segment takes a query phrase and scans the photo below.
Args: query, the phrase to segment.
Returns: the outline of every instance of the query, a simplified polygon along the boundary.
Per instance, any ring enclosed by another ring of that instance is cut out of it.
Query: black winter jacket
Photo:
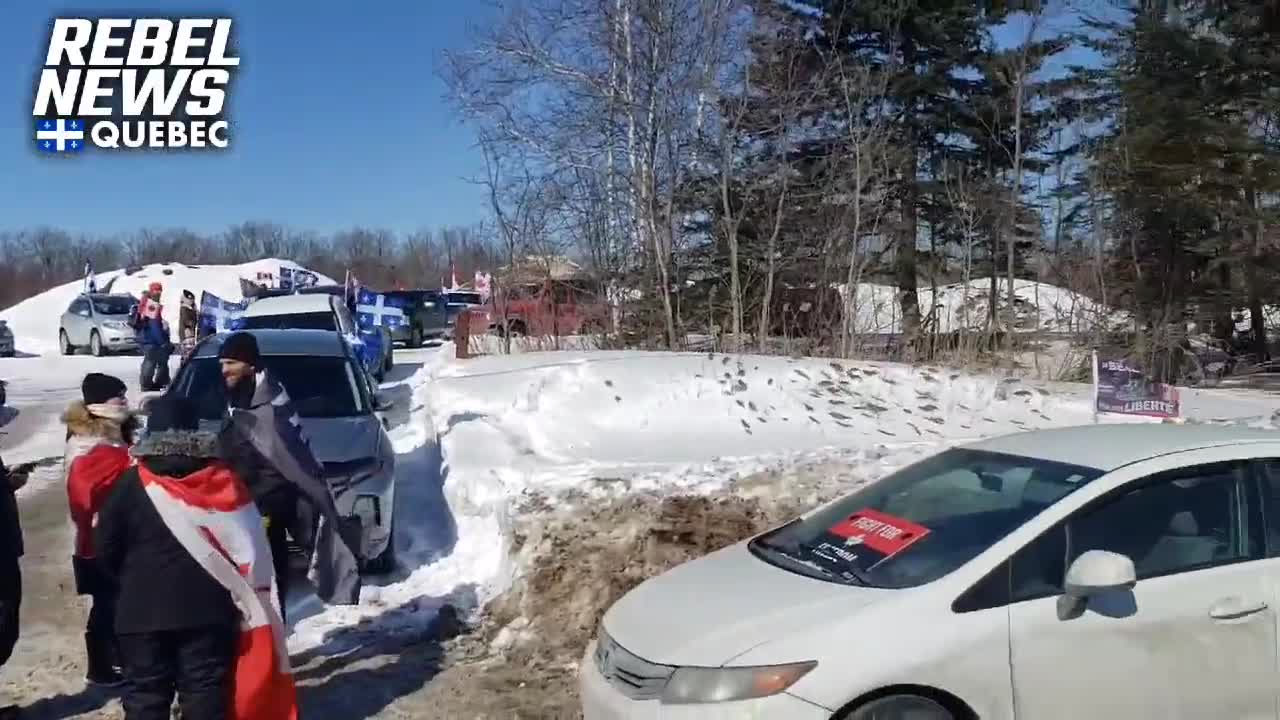
[[[260,512],[267,517],[278,516],[293,517],[296,512],[296,505],[300,500],[296,489],[279,470],[262,455],[236,423],[229,416],[223,424],[220,434],[222,455],[235,472],[247,485]],[[248,409],[257,385],[251,380],[246,380],[224,396],[226,402],[231,408]]]
[[[168,529],[143,487],[136,467],[130,469],[120,478],[99,515],[95,535],[97,556],[104,571],[114,578],[119,588],[115,624],[116,632],[121,634],[155,632],[217,626],[235,627],[240,619],[229,592],[202,568]],[[209,461],[182,457],[161,456],[144,458],[147,468],[156,474],[180,478],[204,468]]]
[[[15,493],[9,481],[9,472],[0,459],[0,560],[6,560],[21,557],[24,551],[22,531]]]

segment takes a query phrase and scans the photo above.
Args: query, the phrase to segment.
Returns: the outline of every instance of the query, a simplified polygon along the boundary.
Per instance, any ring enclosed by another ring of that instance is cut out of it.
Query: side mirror
[[[1132,589],[1136,584],[1136,571],[1132,560],[1124,555],[1102,550],[1091,550],[1080,555],[1067,570],[1064,582],[1064,594],[1058,599],[1058,615],[1061,620],[1071,619],[1082,614],[1090,598],[1107,593]]]
[[[381,392],[376,392],[373,399],[374,409],[377,412],[386,412],[394,408],[395,403],[389,396]]]

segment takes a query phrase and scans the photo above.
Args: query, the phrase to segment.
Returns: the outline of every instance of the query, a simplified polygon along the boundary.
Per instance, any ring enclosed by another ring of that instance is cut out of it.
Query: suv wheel
[[[105,354],[104,351],[99,333],[96,330],[91,333],[90,340],[90,348],[91,354],[95,357],[101,357]]]
[[[60,330],[59,335],[59,344],[61,355],[72,355],[75,349],[71,344],[68,336],[65,330]]]

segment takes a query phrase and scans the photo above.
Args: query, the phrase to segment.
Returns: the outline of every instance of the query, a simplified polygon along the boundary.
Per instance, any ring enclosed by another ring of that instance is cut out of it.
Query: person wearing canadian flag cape
[[[130,452],[139,461],[119,478],[98,517],[94,535],[98,561],[119,585],[115,622],[119,651],[127,683],[123,699],[126,720],[169,720],[175,695],[184,720],[296,720],[300,713],[286,645],[286,632],[274,590],[274,571],[262,518],[247,487],[223,459],[218,434],[200,429],[198,409],[188,400],[167,394],[152,402],[146,432]]]

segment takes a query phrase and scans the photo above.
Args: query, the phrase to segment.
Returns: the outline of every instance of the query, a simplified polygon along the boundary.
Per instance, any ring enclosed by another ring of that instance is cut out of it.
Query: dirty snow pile
[[[198,302],[202,291],[207,291],[226,300],[239,301],[242,297],[240,278],[255,280],[260,272],[278,275],[281,267],[305,269],[290,260],[264,259],[238,265],[186,265],[179,263],[149,264],[133,271],[115,270],[95,274],[95,281],[100,292],[137,296],[153,282],[160,282],[164,287],[163,302],[165,310],[165,319],[176,332],[182,290],[191,290]],[[84,280],[80,279],[39,294],[1,312],[0,319],[7,321],[15,336],[16,347],[22,353],[42,355],[58,352],[59,319],[74,298],[84,290]],[[334,280],[319,275],[320,284],[331,284]]]
[[[1042,282],[1016,279],[1014,283],[1016,331],[1081,332],[1103,327],[1114,329],[1122,327],[1130,318],[1127,312],[1109,308],[1083,294]],[[972,278],[968,284],[958,283],[917,290],[921,314],[932,321],[939,332],[984,328],[989,314],[991,278]],[[853,307],[856,332],[870,334],[901,333],[901,318],[896,286],[861,282],[847,300]],[[1008,308],[1008,280],[1000,278],[997,283],[997,307],[1002,319]]]

